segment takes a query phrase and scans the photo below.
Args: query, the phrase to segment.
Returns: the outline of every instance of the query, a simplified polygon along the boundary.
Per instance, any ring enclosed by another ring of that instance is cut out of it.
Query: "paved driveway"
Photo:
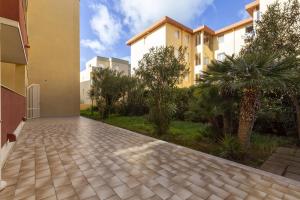
[[[3,177],[10,186],[0,193],[0,199],[87,199],[92,200],[101,199],[118,200],[122,199],[135,200],[144,199],[153,200],[166,199],[170,200],[227,199],[282,199],[293,200],[300,199],[300,183],[240,165],[198,152],[164,142],[105,124],[87,119],[79,118],[64,118],[40,119],[27,122],[13,152],[10,156],[5,167]]]

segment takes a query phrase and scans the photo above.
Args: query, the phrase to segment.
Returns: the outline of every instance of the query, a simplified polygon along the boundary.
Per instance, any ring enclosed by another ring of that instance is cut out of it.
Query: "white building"
[[[213,60],[221,60],[225,58],[225,55],[229,55],[238,54],[245,44],[248,35],[254,33],[256,21],[260,19],[262,13],[266,11],[268,5],[275,2],[275,0],[256,0],[245,6],[245,10],[249,13],[249,18],[240,21],[227,26],[218,30],[213,30],[205,25],[199,27],[195,29],[191,29],[180,23],[168,17],[165,17],[142,32],[136,35],[126,42],[131,47],[131,65],[132,71],[138,67],[138,63],[142,58],[144,54],[148,52],[150,48],[164,46],[173,46],[177,49],[181,46],[187,47],[186,62],[190,72],[185,79],[180,85],[182,87],[187,87],[193,85],[197,76],[200,76],[202,71],[205,71],[208,64]],[[281,3],[287,0],[279,0],[280,4]]]
[[[130,65],[128,61],[116,58],[110,58],[98,56],[86,62],[85,68],[84,70],[80,72],[80,94],[81,108],[85,108],[89,106],[91,104],[91,100],[88,96],[88,91],[90,90],[91,82],[91,74],[94,68],[107,68],[121,72],[125,75],[130,75]]]

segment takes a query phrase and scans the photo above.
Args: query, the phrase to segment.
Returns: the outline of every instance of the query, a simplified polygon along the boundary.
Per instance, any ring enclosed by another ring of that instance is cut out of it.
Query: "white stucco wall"
[[[99,57],[95,57],[87,62],[84,70],[80,72],[80,82],[83,82],[88,81],[92,78],[90,76],[93,69],[93,68],[98,67],[102,68],[107,67],[121,72],[125,75],[129,75],[129,65],[128,61],[123,60],[114,58]]]
[[[128,75],[129,75],[129,64],[114,62],[112,62],[111,65],[111,69],[121,72],[123,73],[121,74]]]
[[[98,65],[97,58],[97,57],[94,58],[86,62],[85,67],[85,69],[84,70],[80,72],[80,82],[82,82],[89,81],[90,79],[90,75],[92,71],[92,67],[94,67]]]
[[[224,42],[220,44],[218,41],[217,36],[216,37],[214,40],[216,42],[215,49],[215,59],[217,59],[217,55],[220,53],[224,53],[227,55],[233,55],[233,54],[237,55],[245,44],[244,39],[245,39],[246,27],[252,25],[250,24],[244,26],[229,32],[224,33]]]
[[[142,59],[143,55],[149,51],[149,49],[153,47],[166,46],[166,27],[165,25],[161,27],[148,35],[146,37],[142,38],[136,42],[131,45],[131,74],[134,74],[134,68],[135,70],[138,66],[138,62]]]

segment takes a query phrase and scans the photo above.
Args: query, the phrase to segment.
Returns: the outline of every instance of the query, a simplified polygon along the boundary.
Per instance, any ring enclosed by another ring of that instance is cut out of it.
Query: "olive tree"
[[[169,129],[170,122],[172,117],[176,110],[176,106],[174,102],[174,90],[189,70],[186,69],[185,56],[185,49],[181,47],[178,50],[171,46],[161,47],[151,48],[148,53],[145,54],[138,64],[138,69],[136,70],[136,74],[144,83],[148,93],[147,98],[147,103],[149,107],[149,119],[155,126],[156,133],[160,135],[166,133]]]
[[[92,85],[94,95],[100,112],[102,111],[101,115],[103,119],[108,118],[110,114],[114,104],[119,100],[122,95],[122,85],[124,85],[122,81],[122,74],[119,72],[105,68],[97,68],[93,70],[92,75]]]

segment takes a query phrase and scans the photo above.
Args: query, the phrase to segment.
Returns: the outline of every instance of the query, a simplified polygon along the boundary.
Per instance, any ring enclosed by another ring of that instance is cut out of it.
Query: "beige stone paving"
[[[0,200],[23,199],[41,199],[50,200],[54,199],[119,200],[125,199],[130,200],[165,200],[238,199],[277,199],[300,200],[300,183],[295,181],[257,170],[215,157],[161,141],[88,119],[76,117],[77,118],[63,118],[39,119],[27,122],[17,143],[7,162],[3,172],[3,179],[7,181],[9,185],[0,195]]]
[[[288,178],[300,181],[300,148],[293,148],[279,147],[268,159],[261,167],[261,169],[272,173],[287,177]]]

